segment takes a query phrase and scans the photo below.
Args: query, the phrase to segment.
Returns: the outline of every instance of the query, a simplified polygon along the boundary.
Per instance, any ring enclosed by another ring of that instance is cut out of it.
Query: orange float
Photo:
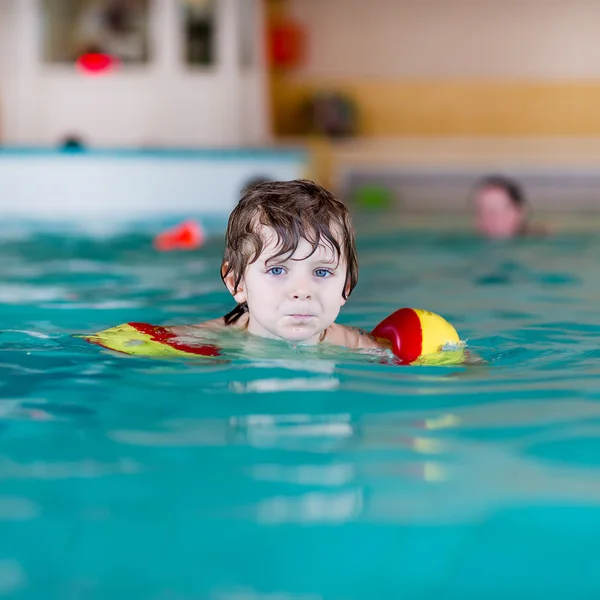
[[[197,222],[192,220],[188,220],[180,224],[157,235],[154,240],[154,247],[160,251],[193,250],[202,246],[204,242],[204,232],[201,225]]]

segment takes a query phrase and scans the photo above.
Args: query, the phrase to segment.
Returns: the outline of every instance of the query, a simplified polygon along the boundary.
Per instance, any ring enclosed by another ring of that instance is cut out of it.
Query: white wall
[[[600,44],[599,40],[600,2],[595,0],[438,0],[290,0],[292,14],[305,24],[308,30],[309,54],[307,64],[295,72],[296,77],[360,78],[365,77],[398,78],[596,78],[600,76]]]
[[[219,12],[217,38],[218,69],[189,69],[181,60],[183,43],[178,25],[179,9],[177,0],[153,0],[151,34],[154,41],[153,61],[146,67],[123,67],[120,71],[99,77],[82,76],[69,66],[51,66],[41,63],[41,42],[38,0],[0,0],[0,21],[7,30],[2,43],[15,57],[9,69],[0,66],[0,97],[2,101],[3,141],[8,144],[25,145],[54,145],[67,134],[78,134],[93,146],[236,146],[264,143],[270,139],[266,111],[265,63],[262,56],[256,67],[242,74],[238,62],[236,14],[238,2],[253,2],[257,20],[263,5],[257,0],[219,0],[217,5]],[[245,126],[249,106],[254,108],[252,126]]]
[[[0,140],[12,134],[14,123],[14,116],[15,97],[17,86],[16,82],[17,60],[17,44],[15,44],[14,25],[16,21],[16,0],[0,0]]]
[[[7,69],[10,63],[10,57],[9,55],[10,47],[8,43],[9,39],[9,29],[10,19],[9,14],[12,9],[13,0],[3,0],[0,4],[0,78],[5,77],[7,73]]]
[[[37,220],[73,220],[84,221],[96,218],[117,222],[132,219],[150,219],[160,216],[186,217],[210,214],[227,216],[239,199],[241,190],[254,178],[263,177],[275,180],[289,180],[305,176],[308,159],[303,152],[269,150],[259,151],[220,151],[163,152],[93,151],[83,152],[35,151],[6,151],[0,154],[0,218],[16,217]]]
[[[244,139],[251,145],[259,145],[271,140],[271,114],[267,59],[264,41],[266,37],[265,25],[266,21],[265,12],[265,3],[261,0],[240,0],[240,2],[249,2],[254,4],[254,16],[252,25],[246,22],[247,11],[242,12],[237,26],[252,28],[256,40],[254,52],[258,69],[243,69],[240,91],[241,100],[240,125]]]

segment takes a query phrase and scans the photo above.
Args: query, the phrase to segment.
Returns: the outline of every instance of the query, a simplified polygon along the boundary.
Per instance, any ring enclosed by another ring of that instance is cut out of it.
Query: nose
[[[293,292],[292,298],[295,300],[310,300],[311,296],[309,292],[305,290],[301,290],[294,293]]]
[[[310,300],[312,297],[312,293],[308,281],[303,277],[294,279],[290,288],[290,295],[291,299],[296,300]]]

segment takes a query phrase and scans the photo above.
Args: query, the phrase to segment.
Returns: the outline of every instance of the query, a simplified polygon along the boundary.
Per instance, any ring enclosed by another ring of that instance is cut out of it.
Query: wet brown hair
[[[339,260],[342,256],[346,260],[347,268],[343,297],[347,298],[358,282],[358,261],[355,243],[355,233],[347,207],[329,191],[309,180],[263,182],[245,189],[242,198],[230,215],[227,227],[225,249],[221,270],[223,282],[232,272],[235,276],[234,289],[238,288],[247,267],[260,257],[265,242],[258,231],[261,225],[274,230],[277,240],[277,254],[272,257],[291,256],[297,249],[301,239],[307,240],[312,246],[311,256],[322,243],[333,250]],[[234,323],[248,310],[247,302],[239,304],[223,318],[226,325]]]

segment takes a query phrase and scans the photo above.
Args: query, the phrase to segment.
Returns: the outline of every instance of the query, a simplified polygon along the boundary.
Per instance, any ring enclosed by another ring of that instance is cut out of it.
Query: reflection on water
[[[8,596],[17,592],[27,586],[27,577],[21,565],[13,560],[7,559],[5,560],[0,560],[0,594]]]
[[[158,255],[151,250],[151,236],[86,238],[47,236],[0,241],[5,264],[0,313],[0,595],[18,598],[206,598],[215,599],[418,598],[597,597],[600,584],[593,553],[600,532],[600,425],[599,351],[600,243],[596,238],[533,240],[489,245],[472,238],[392,233],[385,229],[360,239],[361,282],[341,314],[343,323],[369,328],[400,305],[422,306],[447,316],[482,362],[475,364],[399,367],[374,356],[333,349],[304,348],[232,336],[225,360],[155,360],[127,357],[88,344],[73,335],[102,329],[121,322],[190,323],[225,313],[232,305],[218,278],[222,241],[211,242],[199,253]]]
[[[364,415],[357,421],[352,414],[253,414],[231,417],[226,421],[184,420],[164,422],[162,431],[113,431],[111,437],[122,444],[156,447],[164,446],[245,447],[263,451],[280,458],[278,462],[253,462],[244,469],[244,475],[260,487],[265,482],[293,487],[294,493],[264,497],[247,516],[268,523],[351,520],[394,523],[414,523],[462,522],[505,506],[532,502],[600,504],[600,469],[563,460],[540,460],[537,449],[579,437],[600,437],[600,427],[577,425],[583,419],[600,417],[600,408],[592,402],[514,402],[506,405],[493,404],[455,407],[452,414],[413,410]],[[230,507],[232,517],[241,503],[229,498],[223,505]]]

